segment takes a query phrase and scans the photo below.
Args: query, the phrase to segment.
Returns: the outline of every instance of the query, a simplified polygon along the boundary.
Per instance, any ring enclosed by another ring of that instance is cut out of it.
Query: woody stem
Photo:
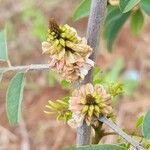
[[[91,56],[90,57],[94,62],[95,60],[96,55],[97,51],[97,48],[99,45],[100,31],[103,25],[103,19],[105,15],[106,6],[107,4],[107,0],[92,0],[91,3],[90,15],[89,17],[87,31],[87,36],[88,45],[89,45],[93,48],[93,52]],[[86,145],[90,144],[91,131],[91,127],[89,126],[84,122],[82,126],[77,128],[77,136],[76,143],[77,147],[80,146]],[[84,81],[83,84],[85,84],[92,81],[92,70],[90,70],[87,76],[86,76]]]

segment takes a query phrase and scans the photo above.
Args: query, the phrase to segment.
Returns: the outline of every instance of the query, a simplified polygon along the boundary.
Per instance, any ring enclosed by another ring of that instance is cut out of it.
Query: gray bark
[[[87,37],[88,45],[89,45],[93,48],[93,52],[91,56],[90,55],[90,59],[95,60],[96,55],[97,51],[97,47],[99,46],[100,34],[101,29],[103,25],[103,20],[105,16],[106,7],[107,3],[107,0],[92,0],[91,5],[90,15],[89,18],[87,30],[87,34],[86,39]],[[77,147],[80,146],[91,144],[90,143],[91,127],[86,125],[85,121],[82,126],[77,128],[77,136],[76,143]],[[92,70],[90,70],[87,76],[86,76],[84,81],[83,84],[85,84],[92,81]]]

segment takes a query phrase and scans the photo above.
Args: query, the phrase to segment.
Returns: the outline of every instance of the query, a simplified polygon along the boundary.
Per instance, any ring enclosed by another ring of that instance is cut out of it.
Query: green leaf
[[[146,139],[150,139],[150,111],[148,111],[145,116],[144,118],[143,127],[143,134]]]
[[[128,18],[130,14],[130,12],[128,13],[122,14],[119,8],[118,7],[114,7],[110,6],[109,8],[108,6],[108,11],[107,16],[105,22],[104,34],[104,38],[106,41],[107,47],[110,52],[112,51],[112,46],[121,28],[124,24],[125,22]]]
[[[132,31],[134,35],[138,35],[144,23],[144,18],[143,14],[140,9],[136,11],[132,14],[131,19],[131,31]]]
[[[0,31],[0,60],[3,61],[7,61],[8,59],[7,45],[6,40],[6,32],[7,31],[4,30]]]
[[[140,1],[141,0],[120,0],[120,8],[123,13],[125,13],[129,11],[137,5]]]
[[[73,20],[76,21],[89,15],[90,10],[91,0],[82,0],[82,1],[79,5],[75,11],[73,15]]]
[[[109,144],[111,145],[107,144],[103,144],[105,145],[93,145],[85,146],[76,148],[74,147],[66,149],[68,150],[128,150],[126,148],[116,145]]]
[[[11,124],[17,124],[19,122],[21,114],[21,105],[23,97],[23,93],[25,80],[24,75],[25,77],[25,72],[22,72],[18,73],[14,76],[9,85],[7,90],[6,99],[6,107],[7,115],[8,119]]]
[[[70,83],[65,80],[62,80],[61,83],[61,87],[64,89],[69,89],[70,87]]]
[[[98,67],[94,67],[93,71],[93,75],[92,75],[93,77],[93,81],[98,80],[99,80],[102,73],[102,70]]]
[[[150,15],[150,0],[141,0],[140,5],[143,11],[149,15]]]
[[[92,74],[93,78],[93,82],[92,82],[94,85],[99,84],[103,84],[104,82],[104,75],[102,74],[102,70],[98,67],[94,67]]]
[[[124,62],[122,58],[120,58],[117,60],[116,61],[113,66],[111,70],[109,71],[105,77],[105,81],[111,83],[116,82],[119,77],[119,75],[124,66]]]
[[[143,115],[139,117],[136,122],[136,127],[138,128],[142,126],[144,119],[144,115]]]

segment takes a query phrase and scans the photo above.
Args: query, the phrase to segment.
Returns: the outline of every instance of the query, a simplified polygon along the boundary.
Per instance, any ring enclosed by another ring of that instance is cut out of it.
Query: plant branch
[[[108,126],[119,135],[129,143],[137,150],[144,150],[144,149],[141,144],[141,143],[138,142],[132,138],[121,129],[115,124],[109,120],[105,117],[103,117],[99,118],[99,121],[102,122]]]
[[[132,135],[133,138],[134,136],[143,138],[144,137],[140,134],[132,132],[131,133],[129,132],[123,131],[126,132],[128,134]],[[114,135],[119,135],[115,132],[105,132],[103,135],[103,136]]]
[[[49,64],[30,64],[32,65],[18,66],[13,66],[0,68],[0,72],[14,71],[18,71],[33,70],[45,70],[49,69]]]
[[[115,132],[107,132],[103,134],[103,138],[104,136],[113,135],[117,135],[117,133]]]
[[[87,32],[87,36],[86,36],[88,44],[89,45],[93,48],[93,53],[90,57],[90,60],[91,58],[94,62],[96,56],[97,48],[99,44],[100,33],[103,23],[103,19],[105,15],[106,6],[107,4],[107,0],[92,0],[91,3],[91,7],[90,14],[88,22]],[[78,128],[77,129],[77,135],[76,144],[77,146],[81,146],[90,144],[91,127],[89,126],[84,122],[82,126]],[[92,70],[90,70],[87,76],[86,76],[84,81],[83,84],[85,84],[92,81]]]

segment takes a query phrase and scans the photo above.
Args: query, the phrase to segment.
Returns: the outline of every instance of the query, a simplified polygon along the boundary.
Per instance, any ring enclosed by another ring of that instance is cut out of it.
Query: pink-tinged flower
[[[49,28],[47,41],[42,42],[42,47],[43,53],[48,55],[50,57],[50,61],[49,61],[51,69],[58,73],[62,75],[62,77],[66,79],[67,81],[72,82],[80,79],[84,79],[90,69],[94,66],[94,62],[93,61],[89,59],[89,57],[92,52],[92,48],[88,45],[87,46],[87,42],[85,38],[80,38],[77,34],[76,30],[68,25],[62,25],[58,26],[55,20],[51,19]]]
[[[90,69],[94,66],[94,62],[92,60],[88,59],[87,59],[85,63],[84,60],[81,58],[75,61],[77,62],[73,63],[67,64],[65,60],[65,59],[58,60],[53,58],[51,58],[49,62],[50,66],[51,69],[56,72],[60,74],[61,74],[62,77],[69,82],[72,82],[78,80],[84,79],[84,78],[87,74]]]
[[[80,57],[85,58],[89,57],[92,51],[92,49],[91,47],[87,45],[87,42],[85,38],[80,38],[77,34],[76,30],[68,25],[60,25],[59,27],[54,19],[51,19],[50,22],[47,41],[45,41],[42,43],[42,47],[43,53],[49,55],[49,56],[58,60],[65,58],[67,64],[67,61],[71,62],[76,60],[76,58]]]
[[[81,86],[80,89],[77,90],[77,89],[73,92],[71,97],[70,98],[69,105],[70,103],[69,109],[76,115],[74,116],[78,116],[78,118],[84,118],[81,120],[85,120],[88,125],[92,124],[94,119],[94,118],[98,118],[101,116],[111,117],[112,115],[111,98],[111,96],[110,96],[102,85],[97,85],[93,86],[93,85],[89,83]],[[72,122],[77,122],[78,125],[79,120],[78,120],[74,117],[72,117]]]

